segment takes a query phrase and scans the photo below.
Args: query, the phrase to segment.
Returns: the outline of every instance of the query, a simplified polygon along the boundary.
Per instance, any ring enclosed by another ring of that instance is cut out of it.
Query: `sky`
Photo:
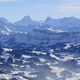
[[[80,0],[0,0],[0,17],[4,17],[13,22],[17,21],[18,20],[19,20],[25,16],[29,15],[29,17],[30,15],[32,19],[37,20],[42,20],[46,19],[47,15],[48,16],[55,18],[67,17],[74,16],[80,18]]]

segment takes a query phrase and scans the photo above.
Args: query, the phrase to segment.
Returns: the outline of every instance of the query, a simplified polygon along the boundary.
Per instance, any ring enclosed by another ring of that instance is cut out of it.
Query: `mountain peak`
[[[53,20],[53,18],[49,16],[46,18],[46,21]]]
[[[31,17],[30,16],[26,16],[21,20],[26,21],[31,21]]]
[[[3,17],[0,17],[0,21],[5,22],[3,23],[8,23],[7,19]]]

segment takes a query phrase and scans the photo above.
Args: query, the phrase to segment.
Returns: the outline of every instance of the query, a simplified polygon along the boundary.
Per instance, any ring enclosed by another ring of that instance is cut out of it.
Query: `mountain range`
[[[72,16],[73,17],[67,17],[56,19],[50,18],[52,17],[47,17],[46,20],[42,21],[36,21],[31,19],[30,16],[25,16],[25,17],[18,21],[17,21],[14,23],[9,22],[8,20],[4,18],[0,18],[0,31],[5,34],[8,32],[31,32],[32,30],[37,28],[38,29],[43,30],[47,30],[45,29],[50,30],[56,32],[71,31],[71,32],[76,31],[80,31],[80,19],[77,18]]]
[[[28,44],[28,46],[33,45],[38,45],[47,46],[52,45],[58,42],[66,42],[75,43],[79,43],[80,39],[80,19],[78,19],[74,17],[66,17],[58,19],[54,19],[50,17],[47,17],[46,20],[42,21],[36,21],[31,19],[30,16],[25,16],[25,17],[18,21],[14,23],[12,23],[6,19],[4,18],[0,18],[0,43],[4,46],[10,47],[17,46],[19,44],[23,44],[27,46]]]
[[[50,17],[46,17],[48,18],[44,21],[35,21],[30,18],[30,16],[25,16],[24,18],[14,23],[9,22],[8,20],[4,18],[0,18],[0,80],[80,80],[80,19],[78,19],[74,17],[67,17],[59,19],[54,19]]]

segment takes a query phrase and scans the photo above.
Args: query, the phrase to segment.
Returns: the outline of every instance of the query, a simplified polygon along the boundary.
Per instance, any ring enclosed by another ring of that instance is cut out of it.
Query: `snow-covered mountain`
[[[0,18],[0,31],[1,29],[3,33],[7,28],[9,31],[16,32],[30,32],[34,29],[36,28],[39,29],[43,29],[41,30],[46,29],[44,30],[49,29],[47,30],[54,29],[51,31],[55,31],[53,30],[58,31],[80,31],[80,19],[78,19],[74,17],[67,17],[56,19],[50,18],[52,17],[46,17],[48,18],[44,21],[40,22],[41,21],[36,21],[31,19],[30,16],[25,16],[25,17],[18,21],[14,23],[13,24],[6,19],[4,18]]]
[[[41,22],[32,20],[29,16],[25,16],[22,20],[18,21],[13,24],[5,19],[6,18],[0,18],[0,34],[1,32],[0,37],[1,35],[0,42],[2,43],[9,47],[10,46],[16,46],[17,44],[21,44],[23,43],[29,45],[27,46],[32,45],[38,45],[43,44],[44,46],[47,45],[51,45],[58,42],[63,42],[78,43],[80,42],[80,35],[79,37],[80,31],[79,33],[80,28],[79,30],[80,26],[79,28],[80,23],[80,19],[78,19],[74,17],[70,17],[59,19],[52,19],[51,17],[47,17],[47,19],[45,21]]]
[[[0,18],[0,80],[80,80],[80,30],[80,19],[74,18],[74,17],[58,19],[52,19],[51,17],[47,17],[47,18],[45,21],[41,22],[32,20],[29,16],[25,16],[22,20],[18,21],[13,24],[5,19],[6,18]]]
[[[73,17],[67,17],[56,19],[50,18],[52,17],[47,17],[47,18],[43,23],[44,25],[48,25],[56,29],[60,29],[70,31],[79,31],[80,25],[80,19],[76,19],[78,18],[71,16]]]
[[[55,44],[51,46],[45,47],[40,45],[36,46],[33,46],[33,45],[29,47],[24,49],[23,47],[19,48],[19,44],[17,47],[16,45],[16,49],[12,48],[10,48],[0,47],[0,79],[3,80],[54,80],[52,79],[57,80],[72,80],[70,79],[75,80],[73,79],[78,80],[80,79],[80,53],[79,55],[80,51],[80,45],[76,45],[69,43],[58,43],[56,44]]]
[[[13,35],[13,33],[9,35],[0,35],[0,42],[1,42],[3,46],[11,48],[12,47],[17,48],[14,46],[22,47],[20,46],[28,47],[32,45],[36,46],[40,45],[46,47],[47,47],[59,42],[67,42],[71,43],[76,44],[80,43],[80,32],[56,32],[49,30],[45,30],[35,29],[30,32],[28,33],[14,33]]]
[[[25,16],[24,18],[19,21],[15,22],[14,24],[16,32],[18,31],[25,32],[29,32],[38,26],[39,26],[39,22],[37,21],[32,20],[30,17],[31,16]]]
[[[0,34],[9,35],[9,32],[10,34],[13,30],[12,31],[13,24],[3,17],[1,17],[0,20]]]
[[[18,26],[26,26],[26,27],[30,25],[34,25],[38,22],[32,20],[30,17],[31,16],[25,16],[22,20],[15,22],[15,25]]]

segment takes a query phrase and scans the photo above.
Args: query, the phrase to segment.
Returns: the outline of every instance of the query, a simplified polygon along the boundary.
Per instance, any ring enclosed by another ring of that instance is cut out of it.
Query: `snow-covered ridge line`
[[[80,19],[78,19],[74,17],[66,17],[58,19],[54,19],[50,17],[47,17],[46,20],[42,21],[43,22],[39,21],[36,21],[31,19],[30,16],[26,16],[20,20],[15,22],[16,23],[10,23],[7,19],[3,18],[0,18],[0,31],[2,31],[2,33],[6,33],[7,30],[8,36],[10,32],[30,32],[34,29],[37,28],[38,29],[42,29],[42,30],[46,29],[50,31],[56,32],[60,32],[69,31],[67,32],[72,31],[79,31],[80,33],[80,26],[79,28],[80,24]]]

